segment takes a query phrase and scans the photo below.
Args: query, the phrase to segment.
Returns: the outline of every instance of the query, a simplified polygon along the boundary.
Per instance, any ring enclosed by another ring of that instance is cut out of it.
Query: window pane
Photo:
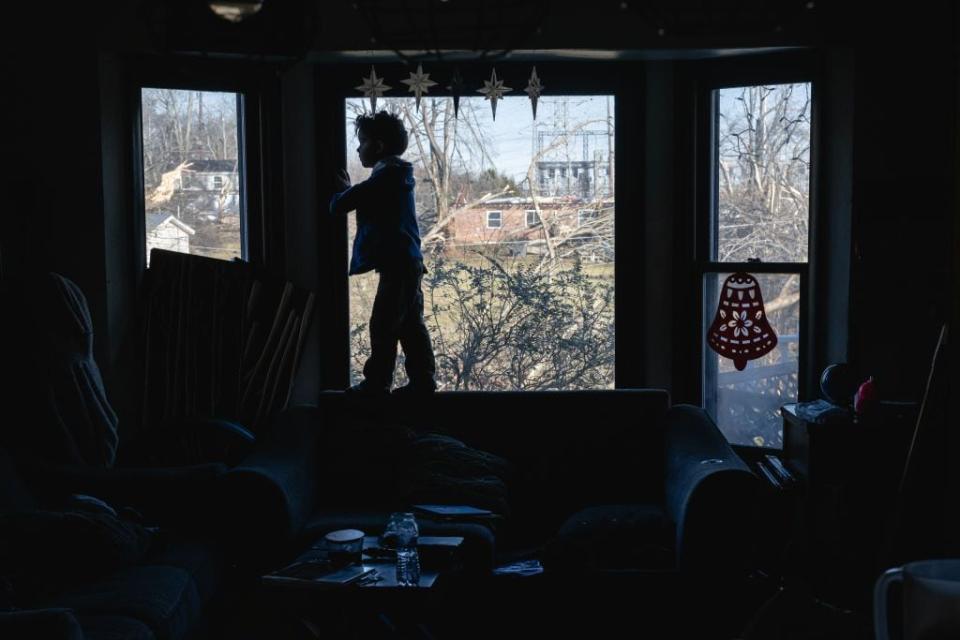
[[[737,371],[731,359],[721,356],[705,344],[704,375],[704,405],[730,442],[744,445],[782,448],[782,423],[779,410],[783,404],[796,401],[797,395],[800,318],[800,276],[796,274],[753,274],[759,284],[768,322],[778,337],[778,343],[772,351],[759,359],[748,361],[744,371]],[[703,330],[705,336],[715,318],[724,281],[730,273],[704,275],[704,307]]]
[[[766,262],[806,262],[808,248],[811,84],[795,84],[749,86],[717,90],[717,216],[715,221],[713,259],[724,262],[744,262],[754,257]]]
[[[241,205],[243,184],[239,164],[238,135],[240,96],[236,93],[150,88],[142,88],[141,105],[147,263],[152,247],[228,260],[242,257]]]
[[[418,113],[411,98],[379,99],[378,107],[401,115],[411,136],[404,158],[414,164],[417,212],[428,272],[424,279],[425,314],[437,358],[439,390],[508,390],[613,388],[614,382],[614,96],[542,97],[538,103],[538,120],[533,121],[529,99],[523,94],[498,101],[496,121],[492,120],[490,104],[482,98],[460,98],[459,118],[454,118],[452,98],[425,98]],[[368,322],[378,280],[373,273],[350,277],[352,378],[357,382],[369,351]],[[357,158],[353,119],[369,109],[369,100],[346,100],[347,167],[354,183],[370,175]],[[349,243],[355,235],[355,215],[348,214]],[[398,366],[394,384],[406,382],[403,366]],[[499,224],[492,224],[487,212],[500,211]],[[592,214],[581,222],[578,212],[586,207]]]

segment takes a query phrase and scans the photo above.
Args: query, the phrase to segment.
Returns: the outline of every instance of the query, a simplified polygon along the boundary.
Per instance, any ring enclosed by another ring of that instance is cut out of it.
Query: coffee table
[[[305,628],[317,637],[330,637],[330,633],[361,636],[363,627],[374,628],[381,634],[384,630],[405,637],[429,636],[422,626],[436,611],[442,611],[448,584],[454,581],[460,570],[460,552],[464,538],[456,536],[422,536],[418,542],[421,568],[420,581],[418,587],[401,587],[396,582],[395,555],[381,547],[377,536],[366,536],[364,540],[361,564],[366,569],[373,569],[372,578],[361,578],[346,584],[330,584],[312,580],[271,580],[271,574],[263,575],[261,582],[266,598],[277,608],[297,618]],[[326,544],[322,538],[298,556],[296,562],[322,562],[326,556]]]

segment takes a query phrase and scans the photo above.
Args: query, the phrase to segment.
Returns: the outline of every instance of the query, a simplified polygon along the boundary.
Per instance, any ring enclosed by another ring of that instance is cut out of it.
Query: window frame
[[[486,210],[486,229],[501,229],[503,226],[503,210]],[[497,224],[493,226],[491,223],[493,214],[496,214],[496,218]]]
[[[537,213],[537,209],[525,209],[525,220],[527,228],[534,228],[542,225],[542,221]],[[533,214],[533,219],[531,222],[531,214]]]
[[[275,122],[279,115],[279,94],[274,67],[267,63],[236,62],[213,59],[199,59],[176,56],[143,56],[131,60],[127,73],[127,101],[131,124],[133,229],[133,265],[141,275],[146,271],[146,233],[143,172],[142,89],[151,88],[235,93],[238,97],[238,185],[241,225],[241,260],[262,265],[284,263],[283,216],[266,216],[265,211],[282,210],[281,167],[270,169],[281,161],[272,150],[280,150],[279,129]]]
[[[691,307],[693,323],[691,372],[695,372],[696,386],[691,389],[700,405],[707,409],[710,401],[706,385],[708,355],[714,353],[705,342],[704,313],[713,311],[705,307],[707,288],[704,281],[708,275],[744,271],[756,274],[800,274],[798,375],[797,384],[797,401],[805,401],[813,387],[815,347],[812,343],[813,275],[815,271],[817,230],[818,174],[820,165],[817,152],[820,126],[819,107],[820,82],[814,60],[805,55],[784,55],[755,59],[752,64],[734,61],[721,61],[702,64],[696,73],[693,115],[695,119],[693,183],[694,187],[693,262],[692,274],[696,288],[696,301]],[[718,211],[718,154],[716,116],[718,108],[718,89],[768,84],[775,85],[791,83],[811,83],[810,161],[807,261],[803,263],[783,262],[723,262],[713,259],[717,241],[714,222]],[[778,448],[736,444],[737,448],[749,451],[776,452]]]
[[[535,65],[539,76],[557,78],[551,86],[551,95],[611,95],[616,128],[613,144],[617,167],[612,180],[618,207],[631,210],[644,206],[643,181],[620,178],[645,173],[646,155],[624,153],[623,142],[629,140],[631,148],[644,144],[646,137],[642,124],[646,109],[643,85],[646,72],[644,65],[634,61],[556,60],[532,59],[521,62],[501,61],[497,63],[498,78],[529,78],[531,65]],[[644,345],[639,337],[647,323],[643,308],[635,302],[643,287],[643,277],[646,267],[640,251],[617,260],[614,298],[616,327],[632,327],[615,333],[614,388],[636,388],[645,386]],[[321,388],[342,388],[350,383],[350,347],[347,226],[345,217],[329,221],[329,232],[324,239],[323,252],[330,258],[321,265],[320,280],[329,282],[332,303],[343,310],[343,317],[331,318],[328,335],[333,345],[323,353],[323,367],[327,374]],[[328,144],[328,123],[346,121],[345,100],[363,97],[355,88],[369,74],[372,63],[379,78],[398,80],[409,75],[409,68],[389,56],[362,61],[334,57],[335,66],[318,65],[315,74],[315,102],[318,107],[318,150]],[[424,62],[424,70],[440,83],[430,88],[429,97],[448,97],[453,94],[443,81],[458,69],[468,85],[479,84],[490,77],[489,64],[479,60],[467,62]],[[632,243],[642,243],[647,231],[642,216],[616,216],[614,223],[614,237],[630,238]],[[337,136],[331,153],[322,157],[319,169],[324,175],[334,176],[345,164],[347,153],[353,153],[353,147]],[[322,202],[336,187],[331,178],[318,186]],[[394,88],[384,97],[411,97]],[[509,96],[519,95],[516,89]]]

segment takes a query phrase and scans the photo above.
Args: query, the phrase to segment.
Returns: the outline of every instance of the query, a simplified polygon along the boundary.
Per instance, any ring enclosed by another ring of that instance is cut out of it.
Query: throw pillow
[[[443,434],[429,433],[417,437],[411,444],[407,455],[411,463],[406,470],[407,500],[412,503],[422,502],[435,503],[464,504],[487,509],[504,516],[509,515],[508,484],[511,473],[511,466],[508,461],[494,454],[471,447],[456,439]]]

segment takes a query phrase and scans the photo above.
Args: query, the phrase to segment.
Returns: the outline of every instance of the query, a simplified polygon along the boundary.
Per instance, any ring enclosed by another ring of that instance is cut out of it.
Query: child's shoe
[[[392,394],[397,395],[426,395],[434,393],[436,389],[435,385],[407,384],[392,391]]]
[[[390,393],[389,387],[374,385],[365,380],[357,384],[353,385],[345,390],[347,394],[380,395],[386,395]]]

